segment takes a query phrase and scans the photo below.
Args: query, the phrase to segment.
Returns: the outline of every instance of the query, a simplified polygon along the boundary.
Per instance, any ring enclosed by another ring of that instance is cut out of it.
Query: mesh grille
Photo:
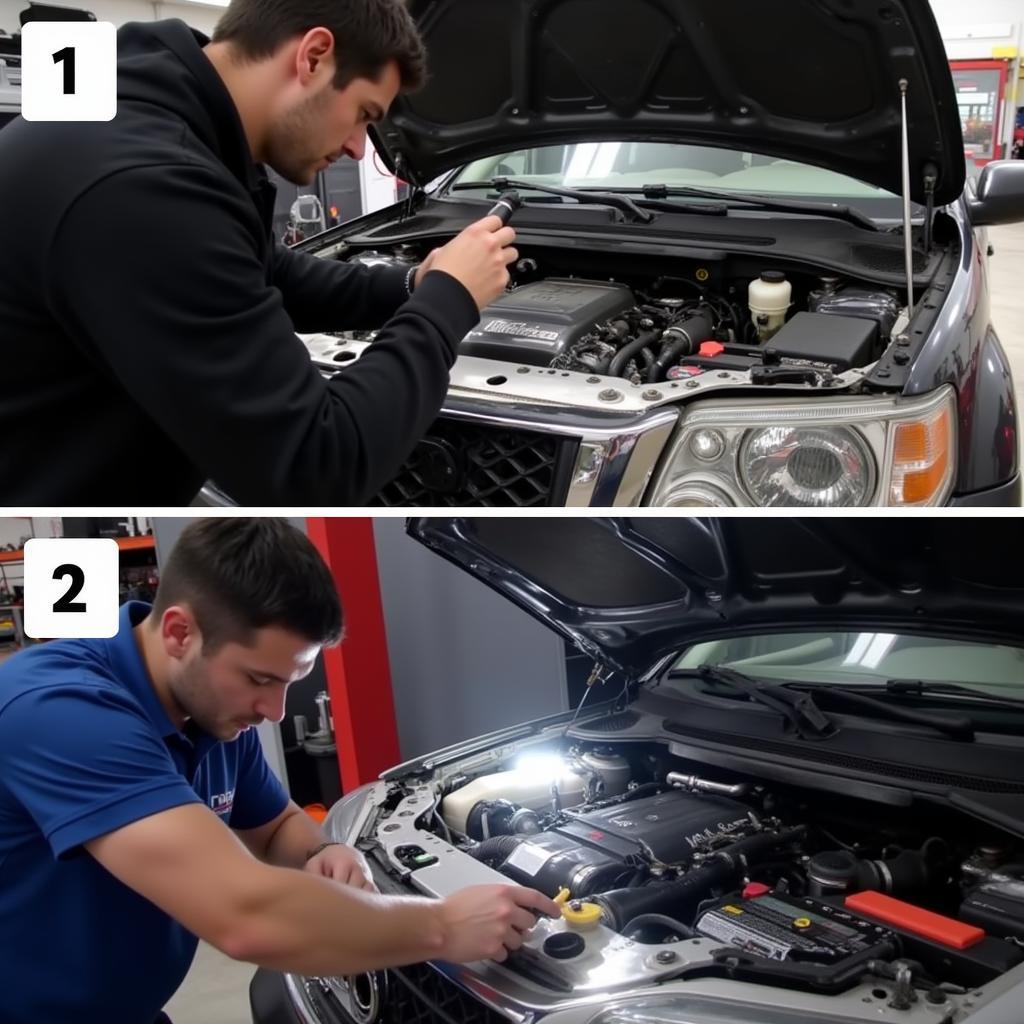
[[[991,793],[1016,794],[1024,793],[1024,782],[1016,782],[932,769],[927,769],[819,749],[810,750],[805,744],[798,752],[801,759],[933,785],[953,787]],[[678,723],[664,723],[666,731],[735,747],[741,739],[730,734],[684,726]],[[741,740],[744,748],[793,757],[794,745],[745,736]]]
[[[424,964],[388,971],[389,989],[385,1020],[390,1024],[456,1024],[507,1024],[507,1019],[467,994],[439,972]]]
[[[376,1024],[509,1024],[507,1019],[466,993],[443,975],[425,963],[387,971],[385,993]],[[351,1024],[352,1018],[340,1005],[334,994],[317,985],[306,988],[324,1024]]]
[[[578,441],[539,433],[449,420],[438,420],[405,463],[397,476],[370,501],[371,505],[388,507],[435,506],[533,507],[563,504],[568,478]]]

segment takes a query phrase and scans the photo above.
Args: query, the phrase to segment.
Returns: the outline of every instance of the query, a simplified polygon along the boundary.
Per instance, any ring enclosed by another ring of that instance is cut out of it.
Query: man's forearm
[[[388,897],[362,892],[324,878],[271,869],[275,874],[265,876],[260,888],[237,923],[231,941],[221,950],[230,956],[277,970],[320,975],[347,974],[412,963],[443,955],[446,938],[439,902],[413,897]]]
[[[263,859],[268,863],[283,867],[302,868],[309,855],[315,848],[328,841],[329,837],[323,831],[304,811],[297,810],[283,821],[271,838]]]

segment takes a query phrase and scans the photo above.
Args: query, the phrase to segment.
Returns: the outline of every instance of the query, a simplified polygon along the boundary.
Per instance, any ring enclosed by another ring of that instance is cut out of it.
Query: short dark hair
[[[336,72],[333,84],[340,91],[356,78],[377,79],[392,59],[398,64],[402,91],[414,91],[422,86],[426,76],[426,52],[417,28],[402,0],[232,0],[213,32],[212,42],[230,42],[243,59],[258,60],[268,57],[287,41],[316,27],[325,27],[334,35],[336,51]]]
[[[313,543],[283,518],[227,517],[196,519],[185,528],[162,566],[152,613],[155,621],[174,604],[188,603],[203,637],[203,653],[213,653],[226,642],[251,643],[253,631],[271,625],[285,628],[317,644],[328,646],[340,641],[343,625],[340,599],[332,575]]]

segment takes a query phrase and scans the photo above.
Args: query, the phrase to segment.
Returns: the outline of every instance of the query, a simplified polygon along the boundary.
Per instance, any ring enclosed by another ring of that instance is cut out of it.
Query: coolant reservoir
[[[785,277],[784,271],[762,271],[759,278],[750,282],[748,289],[748,303],[752,321],[756,328],[759,339],[763,342],[772,337],[784,323],[786,314],[791,303],[792,287]]]

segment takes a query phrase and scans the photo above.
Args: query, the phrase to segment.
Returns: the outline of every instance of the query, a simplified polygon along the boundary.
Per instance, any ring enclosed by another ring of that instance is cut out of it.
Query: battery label
[[[792,946],[759,930],[746,927],[742,922],[745,915],[726,914],[721,911],[712,911],[702,916],[697,925],[697,930],[703,934],[727,943],[732,946],[775,960],[784,960],[792,950]],[[736,910],[728,907],[722,910]]]

